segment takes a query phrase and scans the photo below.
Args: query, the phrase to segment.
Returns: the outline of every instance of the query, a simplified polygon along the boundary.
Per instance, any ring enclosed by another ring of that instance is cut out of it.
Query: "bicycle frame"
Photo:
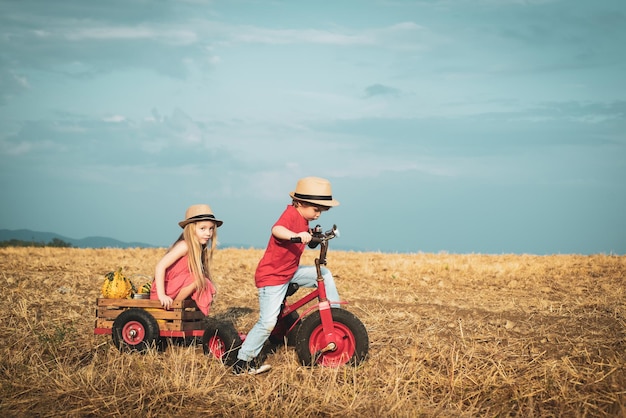
[[[279,316],[278,321],[318,298],[318,303],[312,306],[303,313],[291,326],[287,331],[287,333],[291,332],[302,319],[316,309],[319,310],[327,346],[319,352],[334,350],[336,346],[333,320],[331,312],[331,302],[334,304],[344,303],[346,302],[332,301],[328,301],[323,276],[321,270],[321,266],[327,263],[326,259],[328,247],[328,241],[338,235],[335,224],[332,230],[322,234],[321,231],[314,234],[312,242],[320,244],[320,253],[319,257],[315,259],[315,264],[317,276],[317,288],[303,297],[292,303],[288,303],[286,296],[283,303],[283,307]]]

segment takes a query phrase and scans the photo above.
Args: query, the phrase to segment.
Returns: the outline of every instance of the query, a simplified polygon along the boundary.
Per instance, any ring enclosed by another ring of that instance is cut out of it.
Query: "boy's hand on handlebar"
[[[303,231],[305,232],[301,232],[296,235],[295,238],[299,238],[301,243],[306,244],[307,244],[311,241],[312,237],[312,236],[309,232]]]

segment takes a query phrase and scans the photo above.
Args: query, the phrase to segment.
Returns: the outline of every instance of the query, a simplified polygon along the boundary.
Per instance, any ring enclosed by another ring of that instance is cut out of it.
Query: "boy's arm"
[[[275,225],[272,229],[272,235],[276,238],[280,240],[289,240],[298,236],[303,244],[308,244],[312,237],[309,232],[305,231],[304,232],[296,233],[281,225]]]

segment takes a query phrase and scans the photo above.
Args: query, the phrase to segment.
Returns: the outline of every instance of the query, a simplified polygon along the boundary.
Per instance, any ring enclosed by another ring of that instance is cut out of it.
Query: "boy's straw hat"
[[[186,211],[185,216],[185,220],[181,221],[178,223],[181,228],[184,228],[187,224],[195,222],[204,221],[211,221],[215,222],[217,228],[223,224],[223,221],[216,219],[209,205],[203,204],[197,204],[189,207]]]
[[[297,183],[296,190],[290,193],[291,198],[302,201],[312,203],[317,205],[331,207],[340,205],[340,203],[332,198],[332,191],[330,182],[325,179],[317,177],[308,177],[300,179]]]

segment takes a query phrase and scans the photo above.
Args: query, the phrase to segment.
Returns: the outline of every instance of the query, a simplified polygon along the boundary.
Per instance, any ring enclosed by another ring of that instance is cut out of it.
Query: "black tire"
[[[338,367],[345,364],[353,366],[359,365],[366,359],[369,348],[369,340],[367,330],[361,321],[353,314],[346,310],[338,308],[331,308],[334,325],[334,332],[338,338],[336,351],[318,352],[323,348],[325,337],[319,311],[314,312],[302,320],[295,342],[295,349],[301,364],[308,366]]]
[[[121,352],[130,351],[143,353],[150,348],[156,348],[159,340],[159,327],[155,318],[148,312],[139,308],[131,308],[121,313],[114,321],[112,328],[112,339],[114,344]]]
[[[219,321],[208,321],[203,335],[202,342],[203,349],[205,354],[213,357],[219,360],[225,365],[231,367],[237,360],[237,354],[242,344],[241,338],[232,324],[227,322]]]
[[[295,346],[295,342],[298,330],[301,325],[299,321],[300,317],[297,311],[293,311],[283,318],[278,320],[269,338],[270,343],[277,346],[285,344],[284,338],[287,337],[287,346]],[[297,325],[289,332],[289,330],[297,321]]]

